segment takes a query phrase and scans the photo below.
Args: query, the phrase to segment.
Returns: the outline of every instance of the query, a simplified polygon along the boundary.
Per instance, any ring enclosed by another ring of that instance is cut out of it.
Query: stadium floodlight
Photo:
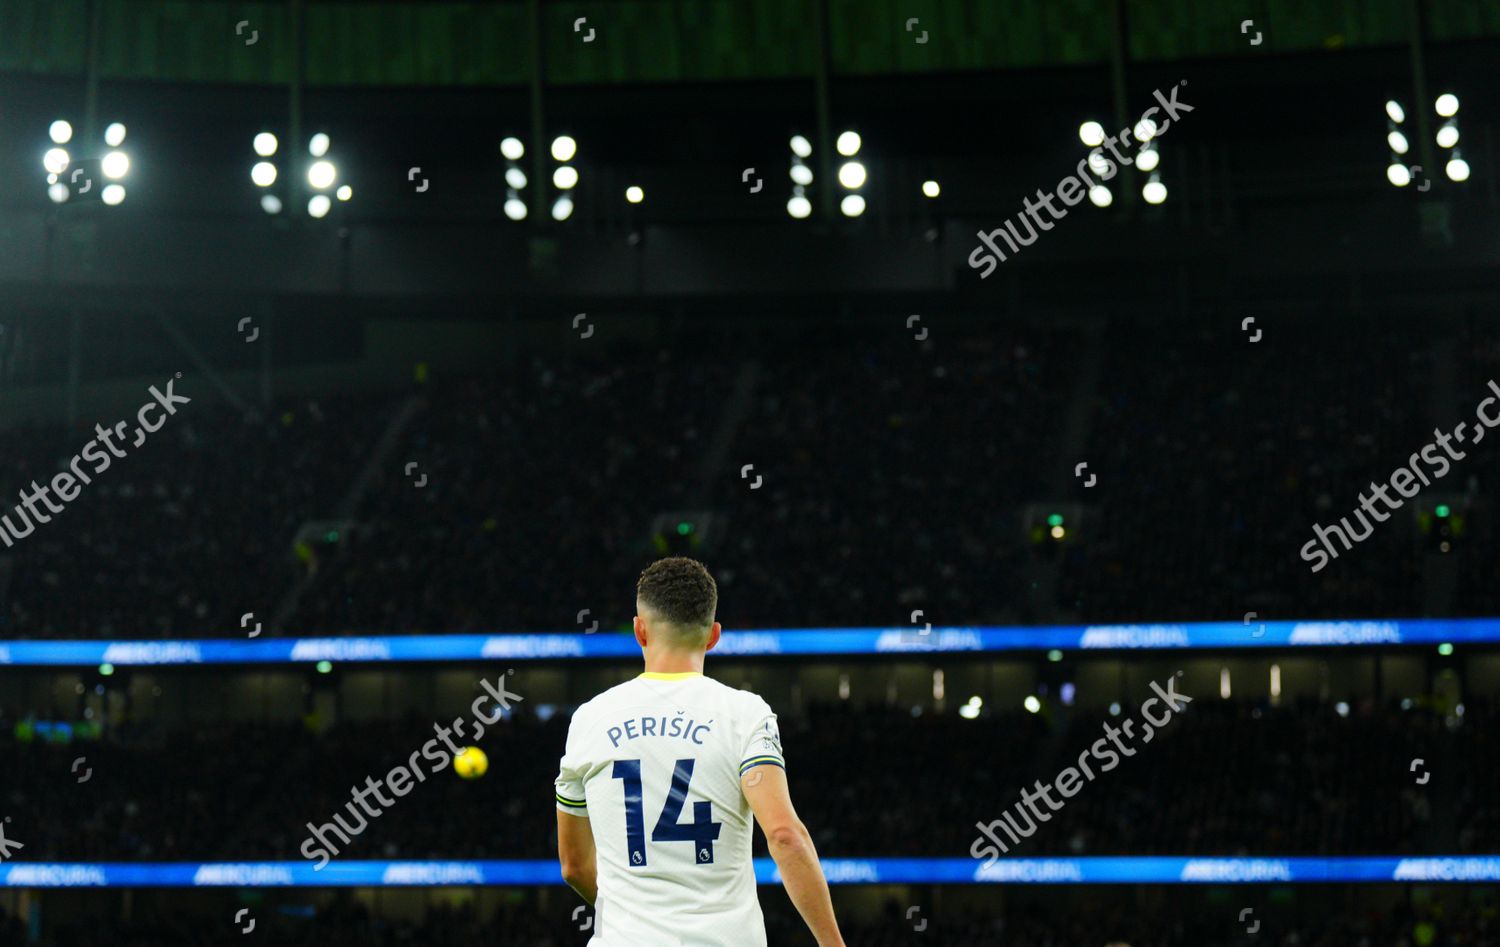
[[[864,165],[857,161],[849,161],[840,166],[838,173],[838,179],[845,188],[852,190],[862,187],[866,180],[867,174]]]
[[[845,157],[852,157],[859,152],[862,142],[861,136],[856,131],[848,130],[841,133],[836,140],[836,149],[839,154]]]
[[[261,202],[261,207],[267,213],[273,215],[280,213],[282,209],[282,202],[280,198],[274,194],[269,194],[262,195]]]
[[[527,205],[517,197],[512,196],[505,201],[504,208],[505,213],[508,218],[513,221],[520,221],[526,218],[528,211]]]
[[[1102,177],[1111,171],[1111,162],[1101,151],[1097,151],[1090,154],[1087,160],[1089,168]]]
[[[922,193],[927,197],[931,199],[935,199],[940,196],[941,190],[939,183],[930,179],[923,182],[922,187]]]
[[[319,132],[312,136],[309,143],[309,153],[316,158],[321,158],[327,155],[331,142],[329,136],[325,133]]]
[[[1158,205],[1164,202],[1167,196],[1167,188],[1161,181],[1158,174],[1153,173],[1152,177],[1143,188],[1142,195],[1146,202],[1153,205]]]
[[[256,185],[262,187],[269,187],[274,183],[277,177],[277,170],[275,165],[267,161],[256,162],[252,168],[251,173],[252,182]]]
[[[561,190],[567,190],[573,188],[578,182],[578,171],[570,165],[563,165],[554,170],[552,181],[555,188]]]
[[[980,706],[972,703],[969,703],[958,707],[958,713],[961,718],[969,720],[977,719],[980,715]]]
[[[331,186],[335,181],[337,172],[332,162],[325,160],[321,160],[313,163],[309,168],[307,175],[308,182],[315,189],[325,189]]]
[[[1134,126],[1133,133],[1137,141],[1144,143],[1149,142],[1157,134],[1158,126],[1153,119],[1143,118]]]
[[[339,187],[336,192],[337,199],[341,201],[346,202],[352,199],[352,187],[346,184]]]
[[[50,124],[49,129],[49,136],[54,143],[60,145],[66,144],[71,140],[73,133],[73,129],[70,123],[65,120],[58,119]]]
[[[1096,207],[1105,208],[1110,206],[1113,201],[1112,193],[1109,188],[1102,184],[1096,184],[1089,190],[1088,195],[1091,201]]]
[[[1457,112],[1459,108],[1459,101],[1457,96],[1452,93],[1443,93],[1435,100],[1435,110],[1440,117],[1449,118],[1453,117]]]
[[[552,141],[550,152],[553,159],[559,162],[571,161],[576,153],[577,145],[575,139],[570,136],[563,135],[557,137]]]
[[[69,199],[70,193],[68,186],[55,180],[48,188],[48,197],[55,203],[64,203]]]
[[[1405,165],[1394,161],[1387,167],[1387,178],[1392,185],[1399,187],[1405,187],[1411,182],[1411,174],[1410,169]]]
[[[272,157],[276,152],[279,145],[278,138],[271,132],[262,132],[255,135],[253,145],[256,154],[262,157]]]
[[[1105,139],[1105,130],[1099,122],[1090,120],[1081,124],[1078,131],[1080,139],[1085,146],[1092,148],[1102,145]]]
[[[105,142],[108,147],[117,148],[121,146],[126,136],[126,126],[118,122],[109,124],[105,131]]]
[[[116,180],[122,178],[128,173],[130,164],[128,155],[120,151],[111,151],[101,160],[101,171],[108,178]]]
[[[520,140],[514,137],[506,137],[500,144],[500,150],[505,158],[512,161],[520,160],[524,155],[524,145]]]
[[[1034,695],[1029,695],[1023,700],[1023,705],[1027,711],[1034,714],[1039,712],[1042,706],[1040,700]]]
[[[804,159],[810,157],[812,150],[812,146],[807,138],[799,134],[792,137],[789,144],[792,151],[797,157]]]
[[[814,178],[813,173],[809,167],[799,160],[794,162],[790,169],[790,176],[794,184],[806,187],[811,184]]]
[[[508,187],[515,190],[520,190],[526,187],[528,180],[524,172],[519,167],[512,167],[507,169],[505,176],[505,180]]]
[[[1459,142],[1459,131],[1456,123],[1449,121],[1439,128],[1436,134],[1436,141],[1439,146],[1443,148],[1452,148]]]
[[[309,199],[308,206],[308,212],[311,217],[318,219],[325,217],[329,212],[331,208],[332,202],[326,194],[316,194]]]
[[[812,209],[810,200],[800,193],[795,193],[786,204],[788,215],[795,219],[805,219],[810,216]]]
[[[103,188],[101,198],[104,204],[111,206],[116,206],[120,204],[124,201],[126,194],[125,188],[121,185],[116,183],[111,183]]]
[[[1136,161],[1138,169],[1143,172],[1150,172],[1156,170],[1160,161],[1160,153],[1154,145],[1147,145],[1138,154]]]
[[[1394,154],[1406,154],[1409,149],[1409,143],[1405,135],[1399,129],[1392,129],[1388,134],[1388,143],[1391,150]]]
[[[551,210],[551,214],[554,220],[561,222],[567,220],[571,215],[574,209],[574,205],[572,200],[568,195],[563,195],[556,200],[552,206]]]
[[[1232,693],[1231,672],[1227,666],[1221,666],[1220,675],[1220,698],[1226,700],[1231,699]]]
[[[62,174],[66,169],[70,161],[69,153],[61,147],[54,147],[45,153],[43,159],[44,169],[53,174]]]
[[[1398,124],[1404,122],[1405,115],[1403,107],[1399,103],[1394,100],[1388,100],[1385,105],[1386,113],[1391,120]]]
[[[866,202],[863,196],[856,193],[847,195],[841,201],[840,208],[843,214],[847,217],[853,218],[861,216],[866,208]]]
[[[631,186],[626,189],[625,195],[628,202],[632,204],[640,204],[644,198],[644,192],[642,188],[638,186]]]
[[[1468,180],[1470,175],[1470,167],[1467,161],[1460,157],[1456,150],[1453,157],[1446,163],[1445,170],[1450,180],[1460,183]]]

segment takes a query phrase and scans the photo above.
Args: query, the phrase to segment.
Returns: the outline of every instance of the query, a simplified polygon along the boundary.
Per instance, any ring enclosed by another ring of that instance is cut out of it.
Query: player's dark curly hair
[[[706,567],[699,561],[684,557],[667,557],[654,562],[642,572],[637,584],[637,597],[647,607],[675,626],[683,630],[707,628],[713,624],[717,603],[717,586]]]

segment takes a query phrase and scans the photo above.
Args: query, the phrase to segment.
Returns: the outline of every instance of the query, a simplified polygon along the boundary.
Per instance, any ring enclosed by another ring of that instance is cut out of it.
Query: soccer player
[[[559,856],[564,880],[595,908],[592,947],[764,947],[767,942],[752,864],[752,812],[762,828],[788,894],[821,947],[844,947],[813,841],[791,805],[775,714],[761,697],[703,676],[705,654],[720,640],[716,584],[706,568],[695,560],[673,556],[653,563],[639,577],[634,634],[644,653],[645,673],[586,702],[573,715],[556,785]]]

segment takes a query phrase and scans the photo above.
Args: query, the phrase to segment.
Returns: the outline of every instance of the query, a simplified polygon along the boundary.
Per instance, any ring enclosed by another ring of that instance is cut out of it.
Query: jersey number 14
[[[652,842],[693,842],[695,864],[711,864],[714,859],[714,842],[719,836],[722,825],[712,820],[712,803],[708,801],[693,802],[693,822],[679,823],[695,764],[693,759],[676,760],[669,793],[651,836]],[[641,769],[641,760],[617,760],[613,766],[612,777],[623,781],[629,863],[633,868],[647,865]]]

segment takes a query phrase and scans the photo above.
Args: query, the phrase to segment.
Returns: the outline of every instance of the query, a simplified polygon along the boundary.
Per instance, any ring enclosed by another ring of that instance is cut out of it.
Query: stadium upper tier
[[[1333,325],[1286,324],[1275,352],[1203,330],[1120,324],[1104,334],[956,324],[926,340],[832,332],[656,347],[642,342],[505,360],[486,376],[440,377],[407,391],[295,399],[257,420],[212,403],[212,386],[191,376],[178,387],[196,397],[66,504],[0,554],[4,638],[129,640],[267,636],[490,633],[627,627],[638,570],[670,548],[702,557],[720,578],[720,618],[728,628],[876,627],[933,626],[1188,621],[1452,616],[1500,613],[1499,546],[1482,489],[1495,439],[1468,448],[1446,476],[1374,527],[1373,535],[1314,572],[1300,552],[1320,525],[1347,520],[1362,496],[1433,438],[1431,423],[1471,419],[1496,364],[1491,345],[1457,356],[1459,384],[1431,385],[1437,346],[1409,327],[1348,339]],[[0,438],[0,496],[16,530],[18,496],[66,469],[95,433],[82,426],[13,428]]]

